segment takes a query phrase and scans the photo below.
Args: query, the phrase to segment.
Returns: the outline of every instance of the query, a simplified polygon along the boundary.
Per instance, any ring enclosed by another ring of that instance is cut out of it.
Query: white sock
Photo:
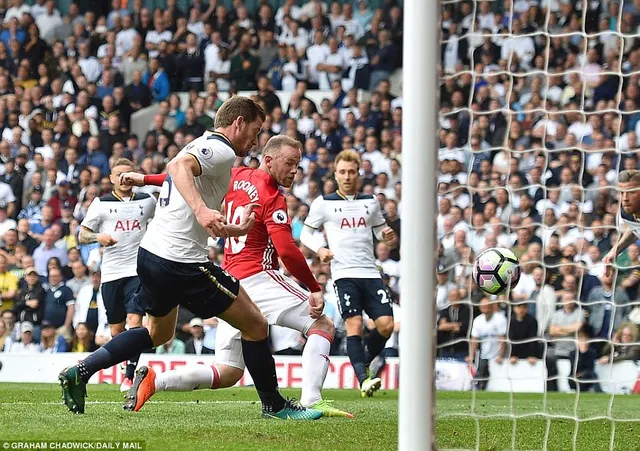
[[[302,385],[301,404],[304,406],[309,406],[322,399],[321,391],[326,377],[329,365],[329,358],[331,343],[327,336],[318,333],[318,331],[312,330],[308,336],[307,341],[302,354],[303,380]]]
[[[218,388],[219,382],[219,373],[216,367],[200,364],[187,366],[183,368],[156,374],[155,385],[156,392],[161,391],[190,391],[200,389],[214,389]]]

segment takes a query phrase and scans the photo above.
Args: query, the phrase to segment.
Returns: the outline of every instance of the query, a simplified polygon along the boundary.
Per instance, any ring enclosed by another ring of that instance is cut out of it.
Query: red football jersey
[[[279,269],[278,255],[270,236],[276,232],[285,230],[291,235],[291,227],[287,212],[286,201],[277,184],[267,172],[261,170],[246,168],[233,168],[232,172],[229,190],[223,202],[228,224],[240,225],[247,204],[256,203],[261,206],[254,209],[256,220],[254,226],[246,236],[228,238],[225,243],[223,268],[236,278],[241,279],[248,277],[262,271]]]

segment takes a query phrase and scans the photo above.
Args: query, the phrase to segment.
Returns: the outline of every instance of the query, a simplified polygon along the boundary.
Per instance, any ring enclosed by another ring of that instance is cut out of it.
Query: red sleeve
[[[322,290],[313,275],[304,257],[293,239],[290,223],[288,216],[285,198],[281,194],[277,194],[274,198],[267,202],[262,209],[262,218],[277,252],[285,266],[294,277],[305,285],[312,292],[317,292]]]
[[[144,185],[162,186],[166,178],[167,174],[163,173],[164,174],[149,174],[144,176]]]
[[[279,256],[288,270],[296,279],[300,281],[312,292],[320,292],[321,288],[311,271],[303,255],[294,241],[290,230],[279,229],[275,233],[271,234],[271,239]]]

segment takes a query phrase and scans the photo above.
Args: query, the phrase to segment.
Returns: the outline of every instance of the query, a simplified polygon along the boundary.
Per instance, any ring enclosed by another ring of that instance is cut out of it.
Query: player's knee
[[[266,318],[261,314],[258,314],[247,320],[241,329],[242,337],[247,340],[252,341],[258,341],[267,338],[268,334],[268,324]]]
[[[323,315],[314,322],[309,331],[317,330],[322,332],[333,337],[335,333],[335,327],[332,320],[325,315]]]
[[[135,328],[142,327],[142,316],[137,314],[128,314],[127,317],[127,323],[130,329],[131,328]]]
[[[149,330],[149,333],[153,342],[153,346],[156,347],[163,345],[172,339],[174,335],[174,331],[172,330],[152,329],[154,330]]]
[[[345,327],[348,335],[361,335],[363,327],[363,320],[361,316],[355,316],[346,319],[345,323]]]
[[[380,334],[384,337],[390,337],[393,332],[394,328],[394,322],[392,318],[391,319],[379,321],[376,324],[376,328]]]

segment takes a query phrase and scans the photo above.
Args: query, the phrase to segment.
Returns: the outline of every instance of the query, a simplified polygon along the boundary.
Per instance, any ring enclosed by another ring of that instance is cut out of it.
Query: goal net
[[[438,449],[637,449],[640,437],[640,403],[633,393],[639,393],[640,249],[636,243],[628,247],[609,269],[601,262],[625,230],[620,216],[622,196],[616,182],[621,171],[639,169],[640,118],[640,0],[441,0],[439,23],[441,28],[440,83],[440,134],[438,196],[437,330],[438,336],[436,372],[437,402],[436,437]],[[518,284],[500,297],[485,296],[471,279],[474,257],[489,247],[510,248],[520,259],[522,275]]]

